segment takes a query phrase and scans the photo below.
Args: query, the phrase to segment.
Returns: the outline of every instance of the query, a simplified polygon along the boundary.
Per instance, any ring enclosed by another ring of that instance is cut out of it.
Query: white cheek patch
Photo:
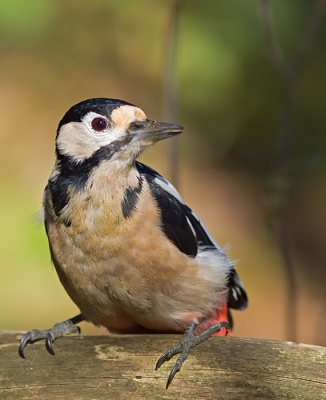
[[[140,108],[133,106],[128,105],[124,105],[117,108],[112,111],[111,116],[111,120],[112,120],[114,124],[118,129],[127,130],[131,122],[138,120],[139,121],[144,121],[147,119],[146,115]]]
[[[57,140],[57,146],[61,154],[67,155],[73,157],[77,160],[81,161],[92,156],[98,150],[102,147],[106,146],[115,141],[119,140],[125,136],[126,132],[129,127],[130,123],[136,120],[143,121],[147,119],[146,115],[140,108],[128,105],[124,105],[113,110],[110,117],[112,126],[108,120],[108,127],[102,131],[98,132],[92,128],[92,121],[96,118],[101,118],[108,119],[104,116],[94,112],[90,112],[85,115],[81,122],[71,122],[62,126],[60,129]]]
[[[61,154],[71,156],[81,161],[92,156],[92,154],[102,147],[106,146],[124,136],[126,130],[116,126],[112,127],[108,126],[108,128],[100,132],[96,132],[91,126],[93,118],[104,118],[106,117],[90,111],[82,120],[81,122],[73,122],[63,125],[60,129],[57,140],[57,146]]]

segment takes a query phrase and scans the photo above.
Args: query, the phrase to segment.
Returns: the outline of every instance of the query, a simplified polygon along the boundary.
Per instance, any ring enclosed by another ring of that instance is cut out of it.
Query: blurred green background
[[[162,100],[163,44],[170,6],[167,0],[126,0],[119,2],[111,0],[2,0],[0,4],[0,194],[1,248],[0,281],[0,328],[20,330],[51,327],[55,322],[74,316],[78,311],[61,286],[51,262],[44,228],[36,223],[33,216],[41,207],[42,193],[54,163],[54,139],[59,120],[73,104],[90,97],[108,97],[124,99],[142,108],[150,119],[164,120]],[[180,192],[184,199],[202,220],[221,245],[230,244],[229,256],[237,262],[238,272],[248,291],[250,306],[245,312],[234,312],[235,335],[281,339],[286,339],[286,282],[282,254],[270,227],[270,216],[273,212],[273,192],[268,191],[275,158],[282,86],[280,74],[270,60],[258,13],[258,1],[191,0],[181,2],[177,46],[177,78],[179,113],[176,122],[184,125],[185,131],[180,140]],[[321,23],[298,82],[294,111],[294,127],[286,169],[287,204],[286,223],[298,290],[297,342],[326,345],[326,245],[326,120],[325,116],[326,70],[326,23]],[[310,0],[273,0],[273,11],[275,31],[287,60],[292,60],[311,14],[314,2]],[[161,143],[143,155],[142,160],[167,177],[166,143]],[[105,331],[82,322],[83,333],[102,333]]]

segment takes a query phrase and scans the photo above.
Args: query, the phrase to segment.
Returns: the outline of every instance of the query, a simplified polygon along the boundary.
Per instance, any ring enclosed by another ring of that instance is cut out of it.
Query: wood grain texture
[[[164,364],[158,371],[154,370],[157,359],[166,350],[180,340],[181,336],[171,335],[144,335],[72,336],[59,339],[54,343],[55,357],[45,351],[44,340],[26,347],[24,360],[18,356],[18,346],[21,332],[0,331],[0,399],[121,399],[243,399],[293,399],[316,400],[326,399],[326,348],[321,347],[261,339],[212,337],[206,342],[191,350],[190,355],[168,390],[165,389],[166,380],[174,363],[175,358]]]

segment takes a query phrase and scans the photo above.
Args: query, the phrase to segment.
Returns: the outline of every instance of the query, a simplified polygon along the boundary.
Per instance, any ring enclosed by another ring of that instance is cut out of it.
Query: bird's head
[[[116,160],[128,164],[133,162],[147,147],[160,140],[182,133],[182,126],[148,120],[144,112],[139,108],[129,103],[120,100],[103,98],[95,98],[78,103],[69,109],[59,124],[56,141],[56,152],[58,159],[68,157],[73,163],[81,163],[92,158],[96,158],[98,162],[109,160]]]

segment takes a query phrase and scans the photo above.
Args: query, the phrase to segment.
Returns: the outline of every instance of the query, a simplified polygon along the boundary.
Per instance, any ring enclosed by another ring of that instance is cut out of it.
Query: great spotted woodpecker
[[[81,102],[69,109],[59,124],[56,140],[56,162],[45,190],[43,200],[44,220],[53,262],[64,288],[81,311],[80,315],[57,324],[51,329],[41,331],[33,330],[25,334],[21,341],[19,353],[23,358],[26,343],[45,338],[47,350],[54,355],[52,342],[59,337],[80,329],[74,325],[84,320],[112,331],[134,333],[147,331],[185,333],[179,344],[165,352],[157,362],[156,369],[176,354],[181,353],[168,379],[167,388],[181,367],[191,347],[205,340],[212,334],[228,334],[232,324],[229,308],[241,310],[247,307],[247,297],[243,286],[230,261],[193,212],[183,201],[174,187],[159,174],[136,159],[147,147],[160,140],[182,133],[184,127],[149,120],[140,108],[121,100],[98,98]]]

